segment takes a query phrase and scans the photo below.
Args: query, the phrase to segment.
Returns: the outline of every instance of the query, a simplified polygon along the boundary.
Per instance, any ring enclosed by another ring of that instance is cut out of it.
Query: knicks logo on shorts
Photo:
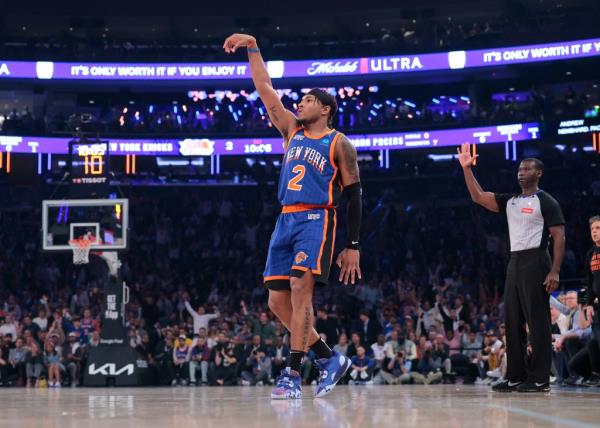
[[[295,259],[295,264],[300,264],[309,258],[307,254],[303,252],[300,252],[296,254]]]

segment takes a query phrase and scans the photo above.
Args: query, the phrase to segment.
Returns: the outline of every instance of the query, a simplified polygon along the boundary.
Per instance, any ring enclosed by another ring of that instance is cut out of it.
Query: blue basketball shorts
[[[328,279],[332,262],[335,241],[336,219],[335,209],[309,209],[296,212],[282,212],[279,216],[271,238],[264,275],[264,284],[271,290],[290,290],[290,277],[301,277],[310,269],[315,279],[316,284],[328,284]]]

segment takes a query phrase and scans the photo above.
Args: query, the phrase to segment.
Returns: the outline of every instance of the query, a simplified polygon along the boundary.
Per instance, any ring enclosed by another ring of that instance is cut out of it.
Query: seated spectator
[[[418,354],[417,356],[417,351],[416,344],[411,340],[407,338],[403,335],[398,336],[398,342],[399,346],[405,353],[406,359],[412,361],[417,360]]]
[[[190,385],[196,385],[196,378],[198,367],[201,372],[201,385],[208,385],[208,372],[211,350],[207,343],[207,338],[203,336],[198,337],[194,346],[190,349],[189,366],[189,371]]]
[[[399,337],[399,333],[397,330],[393,330],[389,335],[389,339],[385,344],[386,355],[391,358],[395,355],[400,348]]]
[[[367,384],[372,383],[372,376],[376,365],[374,360],[373,360],[366,355],[366,349],[362,346],[357,347],[357,354],[353,357],[349,375],[351,379],[348,383],[359,384]]]
[[[150,337],[148,333],[143,333],[141,337],[140,343],[136,345],[135,349],[141,359],[142,359],[146,362],[148,369],[145,376],[142,380],[143,385],[153,385],[156,381],[158,368],[154,359],[153,351],[152,346],[150,342]]]
[[[159,378],[159,384],[164,385],[171,385],[175,379],[175,370],[173,362],[174,342],[172,331],[168,331],[166,337],[159,341],[154,352],[154,359],[156,362],[158,368]]]
[[[449,330],[446,331],[446,344],[448,345],[450,352],[450,356],[459,355],[461,352],[461,335],[457,328],[457,331]]]
[[[37,317],[33,319],[33,323],[35,323],[39,328],[39,330],[46,331],[48,327],[48,323],[47,312],[45,308],[41,307],[38,311],[38,315]],[[47,300],[47,296],[44,296],[45,300],[46,302]]]
[[[32,321],[32,318],[28,315],[23,316],[22,331],[23,335],[26,331],[29,331],[35,337],[40,329],[38,325]]]
[[[233,344],[228,341],[225,343],[220,343],[213,349],[211,358],[213,363],[208,375],[210,385],[227,386],[237,384],[236,365],[238,362],[233,351]]]
[[[371,318],[368,310],[361,310],[359,317],[359,320],[354,323],[353,327],[353,331],[358,333],[360,337],[360,342],[364,344],[371,344],[376,342],[378,336],[382,329],[377,320]]]
[[[569,291],[565,297],[566,304],[562,304],[553,297],[550,298],[550,304],[567,316],[569,321],[569,330],[557,338],[554,343],[554,349],[561,354],[563,360],[568,368],[570,361],[574,358],[577,353],[585,348],[587,341],[591,338],[592,334],[591,326],[586,323],[585,318],[577,304],[577,291]],[[563,379],[565,384],[573,386],[581,383],[581,377],[576,373],[569,372],[569,376]]]
[[[348,350],[349,348],[347,335],[345,333],[341,333],[338,338],[338,342],[333,348],[333,350],[341,355],[348,356]]]
[[[272,371],[271,358],[267,355],[266,350],[262,347],[260,347],[255,350],[253,350],[246,365],[252,368],[252,371],[244,370],[241,375],[242,377],[242,385],[262,385],[271,383],[269,377]]]
[[[14,342],[18,336],[17,333],[17,324],[14,319],[12,315],[9,314],[4,317],[0,317],[0,337],[5,337],[8,335],[10,335],[12,341]]]
[[[86,345],[89,341],[90,337],[87,336],[86,332],[81,325],[81,320],[79,316],[74,316],[72,319],[73,327],[72,332],[76,333],[78,341],[83,345]]]
[[[189,373],[189,361],[190,347],[187,341],[189,340],[184,333],[177,338],[179,339],[173,350],[173,355],[174,377],[172,381],[172,385],[177,385],[178,383],[182,385],[187,385],[187,377]]]
[[[315,325],[315,327],[318,333],[323,333],[326,335],[328,342],[327,341],[328,346],[333,347],[338,341],[339,330],[338,323],[336,318],[329,315],[325,307],[320,306],[317,310]]]
[[[25,360],[27,381],[26,386],[29,387],[39,387],[39,380],[44,370],[44,357],[42,353],[39,348],[39,346],[36,341],[32,341],[27,352]]]
[[[65,369],[62,360],[61,354],[58,352],[56,347],[53,342],[50,340],[45,343],[44,364],[46,368],[48,375],[48,387],[53,388],[51,387],[60,388],[61,386],[61,374]]]
[[[451,373],[452,369],[452,366],[449,353],[450,353],[449,346],[445,342],[445,337],[441,334],[437,334],[432,344],[432,358],[434,362],[434,367],[439,368],[445,373]]]
[[[410,372],[412,367],[412,362],[406,359],[404,351],[398,348],[397,352],[391,355],[387,354],[382,363],[382,368],[373,382],[380,384],[384,383],[392,385],[410,383],[412,380],[412,376]]]
[[[94,331],[91,336],[91,338],[89,341],[88,346],[91,348],[95,348],[99,346],[100,342],[100,332],[98,331]]]
[[[10,333],[0,337],[0,382],[4,383],[8,383],[9,379],[10,370],[9,357],[10,351],[12,347],[12,337]]]
[[[385,356],[385,336],[381,333],[377,338],[377,342],[371,345],[372,354],[374,358],[377,368],[381,368],[381,365]]]
[[[483,343],[482,358],[487,364],[488,371],[487,372],[487,376],[497,379],[503,378],[502,373],[502,361],[505,350],[504,343],[497,337],[497,333],[493,330],[489,330],[487,333]]]
[[[351,336],[351,342],[348,348],[346,356],[350,358],[358,354],[357,353],[358,347],[363,346],[361,339],[360,334],[356,332],[353,332]]]
[[[278,377],[282,369],[285,368],[290,351],[288,346],[284,344],[283,340],[280,336],[276,336],[274,344],[269,348],[268,353],[271,359],[272,367],[272,371],[270,377],[274,379]]]
[[[9,360],[10,370],[12,372],[10,377],[15,378],[17,385],[22,386],[25,384],[26,374],[26,359],[27,349],[24,345],[23,338],[18,338],[15,343],[15,347],[12,349],[10,349],[8,360]]]
[[[68,334],[68,343],[62,348],[63,356],[63,360],[66,367],[66,370],[69,376],[69,380],[70,386],[78,386],[79,384],[80,376],[82,372],[82,364],[84,351],[83,347],[79,342],[78,334],[75,331]]]
[[[568,362],[568,368],[570,376],[565,382],[566,385],[573,386],[584,385],[592,376],[597,377],[598,370],[598,366],[592,366],[592,363],[596,363],[597,359],[597,342],[592,334],[592,324],[593,320],[592,316],[585,316],[585,310],[582,305],[578,305],[578,312],[580,315],[578,318],[578,324],[575,332],[582,341],[585,346],[574,354]]]
[[[424,352],[420,360],[418,360],[416,368],[413,365],[413,371],[410,373],[415,384],[428,384],[440,382],[443,377],[442,368],[442,364],[440,364],[440,357],[435,353],[431,344],[427,344]]]

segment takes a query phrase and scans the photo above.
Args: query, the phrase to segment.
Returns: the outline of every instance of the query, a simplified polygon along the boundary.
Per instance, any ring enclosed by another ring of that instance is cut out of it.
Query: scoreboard
[[[110,147],[108,141],[93,140],[83,138],[79,140],[74,140],[69,143],[69,164],[70,192],[72,197],[103,197],[108,194],[109,184]]]

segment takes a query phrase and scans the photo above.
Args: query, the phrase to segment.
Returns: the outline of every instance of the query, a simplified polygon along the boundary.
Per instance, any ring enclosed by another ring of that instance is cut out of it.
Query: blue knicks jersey
[[[336,206],[342,191],[341,178],[334,160],[334,150],[341,134],[334,130],[319,136],[312,136],[306,133],[303,128],[297,128],[290,138],[287,150],[284,157],[279,182],[279,201],[283,206],[300,204],[324,206]]]

